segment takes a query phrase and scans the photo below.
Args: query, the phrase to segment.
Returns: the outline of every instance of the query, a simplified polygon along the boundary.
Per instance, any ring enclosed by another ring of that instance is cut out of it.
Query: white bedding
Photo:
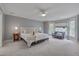
[[[40,33],[35,33],[35,35],[28,34],[22,33],[21,36],[27,43],[28,46],[30,46],[32,42],[38,41],[41,40],[48,38],[49,38],[48,34]]]
[[[41,33],[37,33],[35,34],[37,42],[39,40],[40,40],[48,38],[48,34]]]

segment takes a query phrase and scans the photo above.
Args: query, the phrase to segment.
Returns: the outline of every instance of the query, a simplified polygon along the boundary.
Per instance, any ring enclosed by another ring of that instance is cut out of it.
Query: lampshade
[[[18,30],[18,27],[16,26],[13,28],[16,30]]]

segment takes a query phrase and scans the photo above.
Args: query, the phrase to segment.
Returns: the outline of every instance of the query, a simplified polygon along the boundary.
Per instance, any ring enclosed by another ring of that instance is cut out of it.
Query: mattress
[[[35,34],[37,42],[39,40],[40,40],[44,39],[49,38],[48,34],[41,33],[37,33]]]

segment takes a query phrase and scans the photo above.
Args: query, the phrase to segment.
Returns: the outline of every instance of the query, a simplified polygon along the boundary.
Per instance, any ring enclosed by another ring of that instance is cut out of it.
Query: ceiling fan
[[[41,16],[45,17],[47,14],[48,13],[47,10],[43,9],[39,9],[40,13],[41,11]]]
[[[42,9],[44,8],[37,8],[41,14],[41,16],[45,17],[46,15],[47,17],[48,11],[50,8]]]

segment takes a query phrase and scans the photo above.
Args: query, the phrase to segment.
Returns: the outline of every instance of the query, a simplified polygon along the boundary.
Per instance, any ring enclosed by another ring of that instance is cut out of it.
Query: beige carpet
[[[27,48],[27,44],[26,46],[25,42],[21,41],[14,42],[10,41],[5,42],[5,43],[4,47],[0,48],[0,55],[3,56],[68,56],[72,55],[70,56],[75,55],[73,56],[78,55],[79,55],[79,46],[78,42],[74,42],[70,40],[60,40],[52,38],[50,38],[50,39],[43,42],[39,44],[35,45],[30,48]]]

